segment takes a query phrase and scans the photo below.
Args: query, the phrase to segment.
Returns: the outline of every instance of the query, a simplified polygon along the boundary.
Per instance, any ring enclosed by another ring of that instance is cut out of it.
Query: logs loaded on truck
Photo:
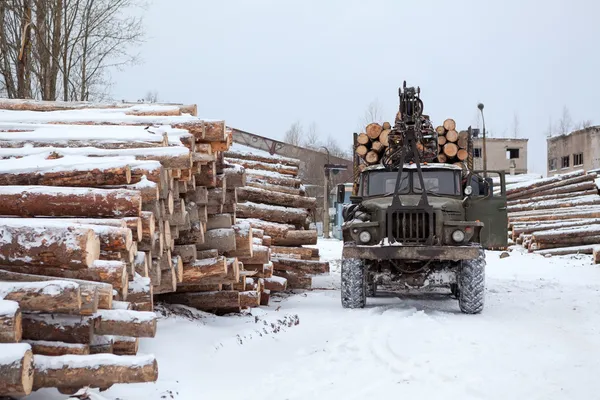
[[[523,245],[530,252],[546,256],[580,254],[592,254],[594,263],[600,263],[600,198],[598,186],[600,182],[596,172],[579,170],[570,173],[508,185],[507,190],[509,226],[509,236],[515,244]]]
[[[473,150],[471,130],[457,131],[456,121],[448,117],[443,123],[434,129],[429,117],[424,114],[421,118],[421,129],[416,133],[417,149],[419,153],[419,159],[423,162],[454,164],[466,168],[473,169],[473,161],[472,156]],[[358,169],[363,170],[369,165],[386,164],[392,159],[390,141],[395,141],[395,145],[404,145],[402,136],[393,136],[392,131],[392,125],[388,122],[373,122],[365,127],[365,131],[355,135],[355,155],[360,160]]]
[[[245,309],[268,305],[271,294],[294,288],[309,288],[311,276],[328,271],[328,263],[320,263],[317,249],[303,246],[316,244],[316,231],[306,229],[309,215],[317,200],[306,196],[295,160],[241,154],[224,156],[232,144],[232,132],[223,121],[203,120],[195,116],[195,106],[138,104],[125,106],[2,100],[0,124],[0,355],[0,396],[22,396],[39,389],[56,388],[69,395],[86,386],[107,389],[117,383],[154,382],[158,375],[158,362],[152,355],[138,354],[140,340],[152,340],[157,330],[156,302],[188,305],[215,314],[238,313]]]

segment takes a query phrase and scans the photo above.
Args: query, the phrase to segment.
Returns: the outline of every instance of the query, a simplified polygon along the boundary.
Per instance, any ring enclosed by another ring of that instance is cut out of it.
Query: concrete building
[[[490,170],[503,171],[507,174],[513,173],[516,174],[523,174],[527,173],[527,151],[528,139],[496,138],[492,138],[486,137],[487,169]],[[474,167],[477,170],[483,170],[483,138],[480,136],[473,139]]]
[[[575,131],[568,134],[549,137],[547,139],[548,176],[559,174],[582,169],[589,170],[600,168],[600,126],[595,126]]]

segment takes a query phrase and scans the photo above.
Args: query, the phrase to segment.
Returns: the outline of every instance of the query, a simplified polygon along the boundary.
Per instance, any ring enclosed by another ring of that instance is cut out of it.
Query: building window
[[[568,156],[564,156],[563,158],[562,156],[561,168],[569,168],[570,164],[570,157]]]
[[[573,164],[574,166],[578,166],[583,165],[583,153],[573,154]]]
[[[552,171],[556,170],[557,168],[557,160],[554,158],[549,160],[549,170]]]
[[[481,148],[473,148],[473,157],[476,158],[481,158],[481,154],[482,150]]]
[[[519,157],[519,148],[513,149],[508,148],[507,151],[507,159],[518,159]]]

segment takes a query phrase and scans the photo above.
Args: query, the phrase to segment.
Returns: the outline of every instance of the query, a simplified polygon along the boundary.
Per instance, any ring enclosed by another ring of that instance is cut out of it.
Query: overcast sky
[[[426,113],[437,123],[448,117],[455,118],[460,129],[477,124],[477,102],[485,103],[486,127],[494,137],[514,136],[513,123],[515,112],[519,119],[518,137],[529,138],[529,168],[535,172],[546,173],[545,136],[551,118],[556,123],[566,105],[575,123],[585,119],[600,124],[600,0],[506,0],[502,1],[394,0],[151,0],[146,14],[147,42],[140,49],[145,63],[115,74],[114,98],[128,100],[140,98],[149,90],[157,90],[161,101],[196,103],[201,117],[225,120],[231,126],[280,140],[293,121],[301,121],[305,127],[314,121],[325,140],[329,134],[347,149],[369,102],[379,100],[385,120],[393,120],[397,106],[397,89],[405,79],[412,85],[421,87]]]

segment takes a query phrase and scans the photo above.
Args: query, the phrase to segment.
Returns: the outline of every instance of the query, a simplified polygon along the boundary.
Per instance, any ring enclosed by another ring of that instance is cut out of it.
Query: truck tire
[[[458,295],[459,307],[461,311],[466,314],[478,314],[484,309],[485,287],[485,268],[486,264],[484,251],[482,249],[478,258],[471,260],[466,260],[461,263],[458,279]]]
[[[366,305],[367,289],[367,285],[364,262],[359,259],[342,259],[341,276],[341,299],[343,308],[348,308],[352,309],[359,308],[364,308]]]

